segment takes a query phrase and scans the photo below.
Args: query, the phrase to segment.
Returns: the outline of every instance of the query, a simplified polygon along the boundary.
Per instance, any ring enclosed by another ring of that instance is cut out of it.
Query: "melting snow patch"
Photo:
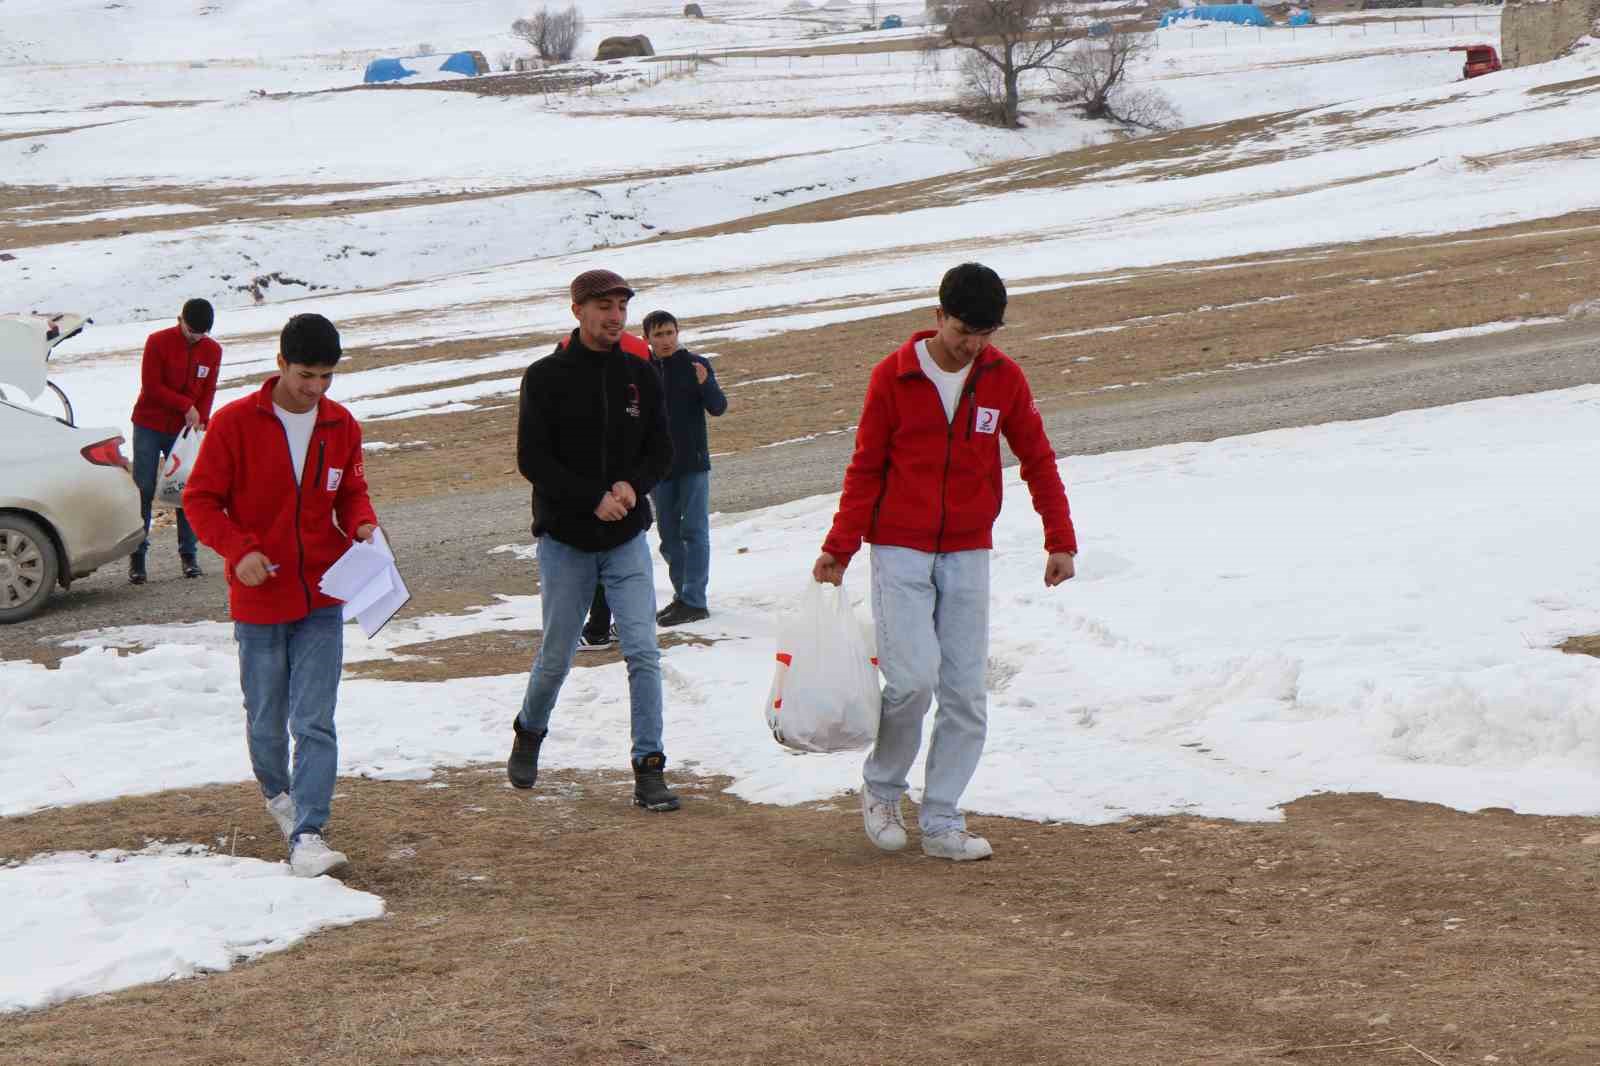
[[[228,970],[234,963],[289,948],[313,932],[379,917],[385,912],[382,899],[326,877],[311,879],[293,877],[285,864],[204,853],[204,848],[158,845],[135,854],[124,851],[50,853],[0,871],[0,941],[8,946],[0,956],[0,1011],[36,1009],[81,996],[109,992],[140,984]]]

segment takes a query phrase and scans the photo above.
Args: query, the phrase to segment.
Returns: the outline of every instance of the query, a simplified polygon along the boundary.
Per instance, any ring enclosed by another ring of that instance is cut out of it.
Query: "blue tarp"
[[[1163,14],[1159,24],[1163,28],[1184,19],[1193,19],[1198,21],[1221,22],[1259,26],[1271,26],[1272,22],[1266,14],[1252,4],[1232,4],[1202,5],[1191,8],[1170,10]]]
[[[438,69],[442,71],[452,72],[469,76],[477,76],[478,72],[476,62],[469,52],[458,52],[451,55]]]
[[[368,64],[365,71],[364,82],[368,83],[394,81],[414,75],[416,71],[405,67],[399,59],[375,59]]]
[[[1287,22],[1287,25],[1293,27],[1308,26],[1313,24],[1313,15],[1305,10],[1290,17]]]

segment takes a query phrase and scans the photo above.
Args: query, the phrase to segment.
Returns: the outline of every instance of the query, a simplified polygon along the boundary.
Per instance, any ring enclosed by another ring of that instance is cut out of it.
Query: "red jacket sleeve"
[[[361,525],[369,523],[378,526],[378,519],[370,499],[364,469],[364,455],[362,447],[362,435],[359,424],[351,416],[352,434],[352,446],[345,459],[345,472],[334,500],[334,509],[340,528],[351,537]]]
[[[843,565],[847,564],[860,547],[884,488],[895,419],[892,382],[895,367],[893,358],[880,364],[871,377],[856,435],[854,452],[846,471],[839,506],[822,550]]]
[[[259,539],[238,525],[229,514],[237,471],[240,441],[231,421],[211,428],[205,435],[198,458],[186,484],[183,499],[184,513],[199,540],[220,554],[231,567],[236,567],[243,558],[260,547]]]
[[[208,373],[199,383],[199,393],[194,402],[203,424],[209,423],[220,372],[221,352],[220,346],[216,346],[216,354],[214,359],[207,362]]]
[[[151,335],[146,342],[141,364],[141,392],[146,399],[181,416],[186,414],[193,404],[188,397],[166,385],[162,379],[161,368],[162,356],[154,344],[156,335]]]
[[[1018,388],[1012,397],[1012,409],[1002,420],[1002,431],[1011,449],[1020,461],[1021,474],[1029,489],[1034,508],[1043,521],[1046,551],[1051,553],[1066,552],[1076,553],[1078,549],[1067,496],[1059,474],[1056,456],[1025,377],[1017,367]]]

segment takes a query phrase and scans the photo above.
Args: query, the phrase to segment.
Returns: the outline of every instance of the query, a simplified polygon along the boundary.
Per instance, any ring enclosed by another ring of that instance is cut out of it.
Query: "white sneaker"
[[[880,849],[888,851],[899,851],[907,846],[906,828],[901,812],[899,800],[891,802],[882,800],[873,795],[869,788],[863,785],[861,792],[862,809],[866,834],[871,842]]]
[[[952,829],[938,834],[924,834],[922,838],[923,851],[927,856],[957,861],[972,861],[988,859],[994,854],[986,838],[958,829]]]
[[[297,819],[295,804],[290,793],[284,792],[266,802],[266,807],[279,828],[286,842],[290,841]]]
[[[291,850],[290,867],[294,875],[307,878],[321,876],[345,866],[348,861],[344,854],[329,848],[319,833],[302,833],[295,842]]]

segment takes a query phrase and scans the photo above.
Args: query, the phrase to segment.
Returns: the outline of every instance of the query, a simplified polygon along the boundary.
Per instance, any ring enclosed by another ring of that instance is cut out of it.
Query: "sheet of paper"
[[[367,607],[357,615],[358,623],[368,638],[372,637],[410,600],[410,593],[398,571],[391,562],[387,575],[391,580],[390,591]]]
[[[373,637],[411,597],[409,591],[400,575],[383,532],[379,528],[370,543],[356,542],[325,573],[318,587],[326,595],[344,601],[343,617],[347,620],[355,618],[367,637]]]
[[[319,584],[320,590],[326,595],[348,602],[359,595],[361,590],[392,564],[392,557],[386,549],[381,550],[361,542],[356,542],[325,572]]]
[[[357,616],[390,593],[394,588],[393,569],[390,564],[385,564],[385,568],[377,573],[374,577],[352,595],[345,600],[343,615],[346,621]]]

